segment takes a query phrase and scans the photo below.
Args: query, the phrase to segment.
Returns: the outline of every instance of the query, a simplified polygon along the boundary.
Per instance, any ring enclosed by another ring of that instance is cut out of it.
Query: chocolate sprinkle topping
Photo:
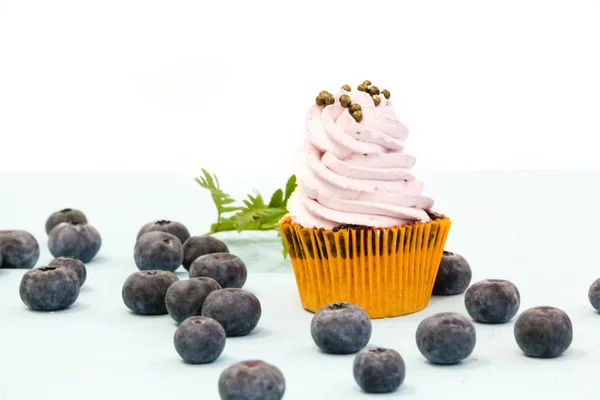
[[[362,225],[348,224],[342,224],[338,226],[333,228],[332,231],[335,232],[345,229],[356,229],[358,230],[371,229],[370,227]]]
[[[334,232],[345,229],[352,229],[361,230],[374,229],[371,227],[362,225],[348,224],[342,224],[340,225],[335,227],[331,230]],[[424,211],[428,214],[432,221],[436,220],[440,220],[444,217],[440,214],[430,210],[426,210]]]
[[[442,215],[431,210],[425,210],[428,215],[431,219],[432,220],[438,220],[443,218],[443,216]]]

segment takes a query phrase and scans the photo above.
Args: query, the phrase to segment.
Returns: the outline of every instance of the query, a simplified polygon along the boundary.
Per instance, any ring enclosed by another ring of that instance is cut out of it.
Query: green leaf
[[[293,192],[297,186],[296,180],[296,176],[292,175],[288,180],[286,184],[285,190],[285,194],[284,203],[287,204],[287,202]]]
[[[251,210],[264,209],[265,207],[264,201],[262,197],[259,193],[255,191],[255,196],[253,196],[249,194],[247,196],[247,200],[243,200],[243,201],[246,206],[239,209],[243,211],[246,210]]]
[[[247,229],[249,225],[259,217],[260,210],[246,210],[236,214],[236,228],[238,232],[240,232]]]
[[[208,235],[218,232],[235,230],[239,232],[246,230],[260,230],[264,231],[275,230],[281,238],[283,247],[282,254],[286,259],[288,251],[279,228],[279,222],[283,216],[287,214],[287,201],[297,186],[296,181],[296,176],[292,175],[286,182],[285,190],[277,189],[271,197],[269,203],[265,204],[263,197],[258,191],[254,190],[253,194],[249,194],[242,200],[243,206],[234,206],[235,200],[228,194],[221,190],[219,181],[216,175],[212,175],[202,168],[202,175],[194,179],[200,186],[210,191],[214,203],[217,209],[218,215],[217,222],[212,224]],[[223,213],[235,212],[235,214],[224,218]]]
[[[285,208],[255,208],[253,209],[244,209],[236,214],[236,225],[238,232],[245,230],[270,230],[276,227],[279,221],[287,211]]]
[[[269,203],[269,208],[273,208],[282,206],[283,200],[283,192],[281,189],[277,189],[273,194]]]
[[[282,233],[279,227],[279,225],[276,229],[277,231],[277,235],[280,239],[282,244],[282,256],[283,256],[285,260],[289,254],[289,252],[285,241]]]
[[[278,222],[270,222],[266,223],[262,223],[260,227],[264,230],[275,230],[279,226]]]
[[[217,223],[212,224],[211,227],[211,232],[214,233],[218,232],[236,230],[236,220],[235,216],[234,216],[227,218],[223,218]]]
[[[281,241],[282,243],[282,255],[284,259],[286,259],[289,253],[287,246],[285,242],[282,237]]]
[[[256,195],[253,199],[253,197],[249,195],[248,197],[252,200],[252,207],[256,209],[263,208],[265,207],[265,204],[263,198],[259,192],[255,191],[254,191]]]
[[[200,186],[210,191],[211,192],[211,196],[219,214],[236,211],[239,210],[239,207],[226,207],[226,205],[234,203],[235,201],[230,195],[222,191],[220,188],[218,179],[216,175],[212,176],[204,169],[202,169],[203,176],[194,179]]]
[[[265,209],[263,213],[261,215],[263,223],[274,222],[278,222],[287,212],[288,211],[284,208],[268,208],[270,209]]]

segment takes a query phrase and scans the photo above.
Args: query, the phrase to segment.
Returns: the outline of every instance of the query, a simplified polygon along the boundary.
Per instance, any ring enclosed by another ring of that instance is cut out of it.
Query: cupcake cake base
[[[302,306],[313,313],[328,303],[345,301],[359,305],[373,318],[395,317],[416,312],[425,308],[429,302],[451,221],[443,215],[432,214],[432,221],[388,228],[379,228],[344,226],[331,230],[319,228],[307,229],[293,222],[289,216],[283,218],[280,225],[290,256]]]

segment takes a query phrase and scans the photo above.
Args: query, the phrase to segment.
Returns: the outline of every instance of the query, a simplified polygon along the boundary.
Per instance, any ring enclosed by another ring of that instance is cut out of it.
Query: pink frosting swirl
[[[408,134],[407,128],[398,120],[391,101],[382,96],[379,106],[375,105],[370,95],[360,91],[347,92],[343,90],[334,95],[335,103],[325,107],[313,105],[306,118],[305,128],[307,137],[298,155],[296,171],[298,186],[288,201],[288,208],[292,221],[308,228],[320,228],[331,229],[342,224],[348,224],[381,227],[399,226],[417,221],[428,222],[430,218],[427,212],[433,205],[433,199],[422,195],[423,183],[415,178],[411,171],[416,159],[404,152],[404,142]],[[363,117],[359,123],[339,102],[339,97],[344,94],[349,95],[353,104],[361,104]]]

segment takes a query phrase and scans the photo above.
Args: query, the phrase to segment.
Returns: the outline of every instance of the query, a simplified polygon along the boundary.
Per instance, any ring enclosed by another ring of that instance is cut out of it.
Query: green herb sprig
[[[216,175],[212,175],[202,168],[203,175],[194,179],[201,187],[210,191],[212,199],[217,209],[217,222],[211,224],[210,230],[203,236],[208,236],[218,232],[231,231],[276,231],[282,242],[283,247],[282,254],[285,259],[288,253],[278,222],[287,212],[287,201],[296,187],[296,176],[292,175],[287,181],[284,190],[278,188],[273,194],[267,204],[261,194],[255,189],[253,195],[249,194],[242,201],[243,205],[237,205],[235,200],[221,189],[219,181]]]

